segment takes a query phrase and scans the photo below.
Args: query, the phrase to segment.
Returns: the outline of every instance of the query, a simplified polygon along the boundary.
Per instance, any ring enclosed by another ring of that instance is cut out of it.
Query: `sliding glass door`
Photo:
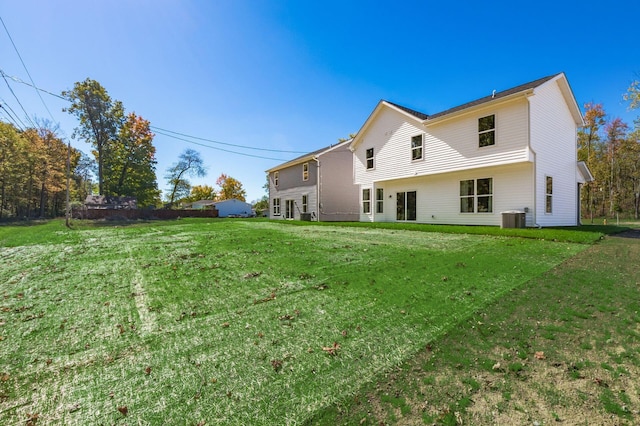
[[[396,219],[399,221],[416,221],[416,197],[417,199],[416,191],[409,191],[407,192],[398,192],[396,197],[397,201],[397,214]]]

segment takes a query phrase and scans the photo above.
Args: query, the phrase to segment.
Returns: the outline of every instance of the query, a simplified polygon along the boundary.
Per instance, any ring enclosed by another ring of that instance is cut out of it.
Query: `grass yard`
[[[576,425],[633,425],[640,422],[640,240],[637,230],[634,238],[609,237],[476,312],[441,338],[429,344],[415,356],[362,388],[360,392],[316,414],[311,424],[349,424],[368,425],[395,424],[481,425],[488,424],[513,425],[548,425],[558,423]]]
[[[113,226],[81,225],[70,231],[59,221],[33,226],[0,226],[0,424],[288,424],[374,421],[362,404],[347,402],[381,376],[425,355],[424,370],[433,372],[436,365],[424,348],[443,348],[465,323],[494,336],[521,324],[493,323],[481,313],[507,293],[510,299],[537,286],[551,269],[590,247],[573,241],[591,242],[601,237],[597,232],[557,231],[545,239],[429,232],[392,228],[293,225],[255,220],[192,220]],[[494,346],[472,363],[462,352],[453,371],[474,367],[489,371],[499,356],[504,376],[528,373],[531,351],[546,346],[528,346],[526,333],[523,341]],[[573,326],[566,321],[590,315],[612,316],[609,301],[592,307],[558,312],[558,318],[538,317],[551,342]],[[391,422],[404,410],[393,394],[384,400],[399,410],[388,415]],[[613,388],[603,398],[619,405],[621,396]],[[424,377],[426,385],[446,379],[434,373]],[[619,357],[633,360],[637,353],[618,352]],[[446,419],[439,411],[423,421]],[[470,376],[470,389],[484,384]],[[602,345],[607,339],[580,343]],[[607,361],[615,373],[618,364]],[[616,276],[607,278],[611,287]]]

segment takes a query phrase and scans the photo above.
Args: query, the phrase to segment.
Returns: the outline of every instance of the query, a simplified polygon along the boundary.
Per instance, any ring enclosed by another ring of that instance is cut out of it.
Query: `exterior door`
[[[294,219],[294,200],[286,200],[285,203],[285,219]]]
[[[417,197],[416,191],[409,191],[407,192],[398,192],[396,197],[397,201],[397,214],[396,219],[399,221],[415,221],[417,213],[416,205],[416,201]]]

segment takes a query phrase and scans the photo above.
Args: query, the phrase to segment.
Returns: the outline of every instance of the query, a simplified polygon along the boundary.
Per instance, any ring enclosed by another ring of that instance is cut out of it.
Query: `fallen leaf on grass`
[[[128,413],[128,407],[126,406],[120,406],[119,408],[118,406],[118,411],[124,416],[126,416]]]
[[[69,407],[68,411],[69,413],[73,413],[79,410],[80,408],[80,404],[77,403]]]
[[[244,275],[245,280],[246,279],[254,278],[260,276],[261,274],[261,272],[251,272]]]
[[[228,322],[224,322],[222,325],[223,328],[228,328],[230,325],[230,323]]]
[[[152,367],[146,367],[145,370],[145,374],[148,375],[150,374],[152,369],[150,368]]]
[[[32,426],[36,425],[36,423],[39,417],[39,414],[37,413],[27,413],[27,417],[26,426]]]
[[[333,342],[335,343],[331,346],[327,347],[322,347],[322,350],[326,352],[328,354],[332,356],[336,356],[340,347],[340,346],[337,342]]]
[[[608,388],[609,386],[605,381],[598,378],[595,378],[594,381],[597,385],[603,387]]]
[[[534,357],[537,359],[541,360],[545,359],[545,356],[543,351],[536,351]]]
[[[276,372],[279,372],[281,370],[283,362],[284,361],[276,359],[271,361],[271,364],[273,368]]]

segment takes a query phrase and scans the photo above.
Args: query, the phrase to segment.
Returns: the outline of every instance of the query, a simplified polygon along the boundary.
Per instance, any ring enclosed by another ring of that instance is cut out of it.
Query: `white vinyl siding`
[[[376,186],[383,189],[387,195],[384,199],[384,214],[375,214],[375,221],[388,222],[396,222],[396,194],[400,192],[417,191],[416,223],[488,225],[499,226],[501,222],[501,211],[533,209],[533,165],[529,163],[513,165],[493,167],[477,171],[466,171],[454,173],[377,182]],[[460,213],[460,182],[466,180],[475,180],[490,176],[492,180],[492,212],[476,214]],[[533,226],[532,215],[526,214],[527,226]],[[360,220],[365,221],[372,220],[369,215],[363,215]],[[390,199],[389,194],[394,195]]]
[[[566,105],[565,100],[556,80],[552,80],[537,88],[535,95],[530,97],[531,123],[531,145],[536,154],[536,223],[542,226],[572,226],[577,225],[577,173],[576,124]],[[552,214],[546,213],[546,176],[553,176],[553,187]]]
[[[521,98],[505,104],[468,113],[452,119],[424,126],[418,119],[414,120],[401,113],[386,107],[381,110],[362,135],[354,153],[354,180],[356,184],[370,186],[377,181],[427,175],[524,162],[529,162],[527,103],[526,98]],[[495,115],[497,146],[478,148],[478,118]],[[423,161],[413,161],[411,155],[411,137],[424,132],[423,143]],[[366,150],[372,148],[375,153],[375,169],[367,169]]]

